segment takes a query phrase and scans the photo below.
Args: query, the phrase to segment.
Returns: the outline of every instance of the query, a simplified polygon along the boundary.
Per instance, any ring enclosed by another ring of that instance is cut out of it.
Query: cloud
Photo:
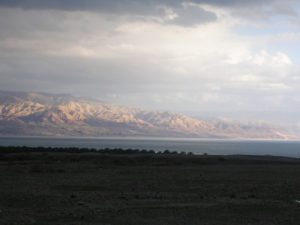
[[[209,11],[206,10],[197,5],[191,4],[183,4],[182,7],[175,10],[170,9],[169,13],[172,17],[167,20],[166,19],[166,23],[173,24],[175,24],[187,27],[205,23],[215,21],[217,20],[217,16],[213,12]]]
[[[0,0],[0,7],[17,8],[28,10],[49,10],[74,11],[84,11],[97,13],[101,13],[107,15],[113,15],[133,20],[149,20],[169,24],[174,24],[186,26],[191,26],[216,20],[216,15],[212,12],[207,11],[199,7],[191,5],[179,0],[164,0],[166,1],[150,0],[141,1],[135,0],[116,0],[112,1],[94,0],[81,1],[75,0],[68,0],[39,1],[35,0],[19,1],[10,1]],[[167,15],[168,10],[175,12],[176,17],[171,20],[168,20]]]
[[[244,0],[192,0],[188,1],[178,0],[145,0],[141,1],[137,0],[115,0],[111,1],[101,0],[87,0],[83,1],[79,0],[47,0],[43,1],[37,0],[1,0],[0,5],[6,7],[18,7],[26,9],[48,9],[73,10],[100,10],[111,11],[116,12],[129,10],[129,12],[136,11],[147,8],[153,8],[153,6],[165,5],[167,6],[176,7],[184,2],[188,3],[203,4],[209,4],[219,6],[225,6],[229,7],[238,6],[249,6],[266,4],[270,4],[278,2],[278,0],[263,0],[265,1],[257,0],[250,1]]]
[[[122,1],[75,1],[71,5],[69,1],[0,1],[0,88],[28,91],[32,90],[69,93],[94,97],[122,104],[131,104],[151,108],[159,108],[163,107],[177,111],[184,110],[203,110],[282,109],[292,106],[300,95],[298,91],[300,86],[299,69],[290,54],[279,48],[270,49],[266,43],[270,41],[270,34],[266,37],[255,37],[250,34],[243,36],[233,31],[241,19],[235,14],[244,10],[252,11],[257,8],[266,13],[266,8],[275,8],[267,0],[260,9],[258,1],[196,1],[192,2],[172,1],[136,1],[132,0]],[[288,43],[290,38],[297,38],[290,35],[286,37],[280,30],[278,37],[281,42]],[[258,19],[251,22],[261,24]]]
[[[17,8],[28,10],[52,10],[75,11],[88,11],[101,13],[127,16],[143,18],[147,17],[160,19],[167,15],[163,9],[167,8],[173,11],[177,16],[171,22],[175,24],[177,22],[178,25],[186,25],[188,26],[203,22],[213,21],[217,18],[213,11],[208,11],[203,8],[190,6],[200,6],[207,5],[228,10],[234,15],[245,18],[265,19],[273,15],[282,15],[296,17],[298,18],[298,14],[294,7],[296,0],[287,0],[283,2],[280,0],[267,0],[263,1],[255,0],[251,1],[243,0],[162,0],[145,0],[141,1],[137,0],[115,0],[111,1],[103,0],[87,0],[83,1],[79,0],[47,0],[43,1],[37,0],[0,0],[0,7]],[[182,7],[185,5],[189,5],[189,7]]]

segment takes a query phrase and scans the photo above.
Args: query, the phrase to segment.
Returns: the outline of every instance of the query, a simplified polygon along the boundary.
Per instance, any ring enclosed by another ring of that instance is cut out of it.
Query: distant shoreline
[[[190,137],[155,137],[133,136],[103,136],[99,137],[95,136],[33,136],[5,135],[0,135],[0,138],[26,138],[31,139],[29,138],[46,139],[85,139],[90,140],[88,139],[95,140],[155,140],[162,140],[170,141],[174,140],[187,141],[246,141],[244,142],[250,141],[248,142],[254,141],[269,142],[267,141],[274,142],[300,142],[300,139],[285,139],[253,138],[212,138]]]
[[[169,158],[170,157],[180,158],[201,159],[208,159],[206,158],[214,159],[218,159],[222,158],[223,160],[227,159],[236,160],[240,161],[241,160],[249,161],[250,160],[254,162],[258,160],[259,162],[265,161],[269,163],[274,161],[279,162],[281,161],[284,162],[288,161],[293,162],[300,163],[300,158],[294,157],[281,156],[269,155],[245,155],[241,154],[221,155],[217,155],[205,153],[201,154],[196,154],[192,152],[176,151],[172,151],[167,149],[163,151],[157,151],[150,149],[133,149],[111,148],[89,148],[67,147],[39,147],[17,146],[0,146],[0,162],[1,160],[1,154],[11,154],[34,153],[69,154],[89,154],[100,155],[123,156],[136,156],[161,157],[161,156]]]

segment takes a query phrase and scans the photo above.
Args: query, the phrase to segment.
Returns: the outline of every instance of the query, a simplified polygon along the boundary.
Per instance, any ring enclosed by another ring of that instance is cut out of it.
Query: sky
[[[69,93],[75,95],[95,98],[114,103],[146,108],[195,113],[200,112],[234,112],[249,111],[257,113],[280,112],[288,116],[292,114],[297,116],[300,111],[300,56],[300,2],[296,0],[194,0],[187,1],[177,0],[84,0],[0,0],[0,90],[39,91],[54,93]]]

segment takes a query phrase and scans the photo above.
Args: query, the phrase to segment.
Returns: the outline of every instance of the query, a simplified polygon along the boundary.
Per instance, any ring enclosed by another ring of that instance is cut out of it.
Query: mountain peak
[[[66,94],[54,94],[34,92],[14,92],[0,91],[0,134],[5,135],[48,135],[55,136],[59,135],[74,136],[130,136],[185,137],[220,138],[292,138],[284,130],[263,124],[242,124],[232,120],[226,120],[208,121],[192,118],[182,114],[169,112],[149,111],[133,108],[108,104],[100,101],[83,98],[79,98]]]

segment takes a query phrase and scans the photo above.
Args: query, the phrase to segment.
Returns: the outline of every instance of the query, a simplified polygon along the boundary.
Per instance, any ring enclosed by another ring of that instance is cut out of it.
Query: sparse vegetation
[[[123,149],[101,149],[50,148],[2,147],[0,151],[0,225],[30,225],[93,224],[102,225],[106,224],[123,225],[186,225],[190,224],[225,225],[272,225],[276,224],[293,225],[300,223],[299,203],[295,201],[300,198],[300,159],[264,156],[228,156],[192,155],[167,151],[157,153],[151,150]]]

